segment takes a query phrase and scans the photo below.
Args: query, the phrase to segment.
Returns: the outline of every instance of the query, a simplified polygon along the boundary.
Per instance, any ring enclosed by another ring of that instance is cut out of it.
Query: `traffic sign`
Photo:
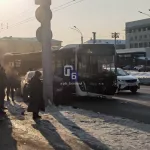
[[[38,41],[42,43],[41,28],[42,27],[39,27],[36,32],[36,36]]]
[[[51,0],[35,0],[35,4],[38,5],[51,5]]]
[[[52,11],[49,9],[45,9],[42,7],[38,7],[35,14],[37,20],[41,23],[42,23],[46,20],[49,20],[49,22],[52,18]]]
[[[36,32],[36,36],[38,41],[42,43],[42,27],[39,27]],[[52,31],[50,31],[51,39],[53,35],[52,36]]]

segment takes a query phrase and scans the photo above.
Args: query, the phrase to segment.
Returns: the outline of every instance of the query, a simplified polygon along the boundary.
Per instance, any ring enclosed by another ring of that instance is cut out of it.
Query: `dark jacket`
[[[4,107],[4,103],[5,91],[7,78],[6,77],[5,71],[2,69],[0,69],[0,107]]]
[[[5,89],[7,84],[7,78],[4,70],[2,69],[0,69],[0,89]]]
[[[33,77],[30,82],[29,84],[29,88],[30,94],[29,92],[30,98],[30,103],[29,101],[28,111],[31,112],[45,111],[45,104],[43,98],[43,86],[41,80],[35,77]]]

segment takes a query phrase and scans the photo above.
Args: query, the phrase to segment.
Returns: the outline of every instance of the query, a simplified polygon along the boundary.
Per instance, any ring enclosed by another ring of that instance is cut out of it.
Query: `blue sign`
[[[66,76],[71,77],[69,78],[73,81],[77,81],[78,79],[78,74],[74,69],[72,65],[65,65],[64,68],[64,76]]]

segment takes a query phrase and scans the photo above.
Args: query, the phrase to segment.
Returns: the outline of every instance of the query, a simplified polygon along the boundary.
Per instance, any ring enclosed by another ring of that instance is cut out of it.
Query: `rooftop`
[[[130,28],[133,27],[137,26],[150,25],[150,18],[147,19],[137,20],[136,21],[126,22],[126,27]]]
[[[115,43],[114,39],[97,39],[96,42],[96,44],[115,44]],[[121,39],[117,40],[116,39],[116,44],[125,44],[125,40],[119,40]],[[90,40],[85,42],[85,43],[90,44],[94,43],[93,42],[93,39]]]
[[[35,37],[15,37],[9,36],[11,37],[4,37],[0,39],[3,40],[20,40],[33,41],[37,41],[37,38]],[[63,41],[52,39],[52,41],[56,41],[61,42]]]

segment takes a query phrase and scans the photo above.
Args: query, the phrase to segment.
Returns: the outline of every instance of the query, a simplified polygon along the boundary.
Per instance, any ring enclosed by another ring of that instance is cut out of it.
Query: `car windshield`
[[[129,74],[127,72],[122,69],[118,68],[117,69],[117,76],[127,76]],[[114,68],[110,70],[114,71],[112,72],[115,72],[115,69]]]
[[[29,79],[30,79],[34,76],[35,72],[36,71],[31,71],[30,73],[29,71],[28,78]],[[42,80],[43,76],[43,73],[44,72],[40,71],[42,75],[41,78]]]
[[[31,72],[29,73],[27,78],[30,79],[33,77],[35,72]]]

